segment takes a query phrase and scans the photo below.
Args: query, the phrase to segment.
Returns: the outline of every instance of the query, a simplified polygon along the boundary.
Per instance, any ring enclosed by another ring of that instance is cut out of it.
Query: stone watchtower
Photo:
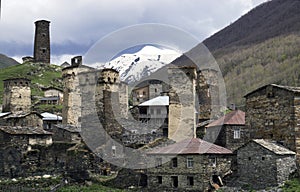
[[[176,141],[181,141],[182,139],[194,137],[195,136],[196,116],[196,110],[195,106],[196,102],[196,75],[197,75],[195,67],[191,66],[185,66],[181,67],[177,66],[172,66],[168,68],[168,73],[170,89],[169,92],[169,130],[168,137]]]
[[[13,79],[8,79],[4,80],[4,85],[3,106],[3,112],[10,112],[14,113],[18,111],[29,112],[30,112],[31,106],[31,90],[30,86],[31,82],[29,79],[23,78],[11,78]]]
[[[45,20],[40,20],[35,22],[35,32],[34,51],[34,60],[35,62],[50,63],[50,41],[49,26],[50,22]]]

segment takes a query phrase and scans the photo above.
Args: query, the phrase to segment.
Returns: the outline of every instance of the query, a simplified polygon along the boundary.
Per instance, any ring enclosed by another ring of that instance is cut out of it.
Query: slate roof
[[[205,127],[210,127],[226,125],[245,125],[245,112],[239,110],[235,110],[218,119],[218,120],[212,122]]]
[[[184,140],[168,146],[152,150],[152,151],[147,154],[154,155],[159,155],[157,154],[164,155],[169,155],[190,154],[232,154],[232,151],[223,147],[208,142],[200,139],[198,138],[194,138],[190,139],[186,139]]]
[[[0,113],[0,118],[8,115],[12,113],[10,112],[3,112],[5,113]]]
[[[140,106],[169,106],[169,96],[159,96],[157,97],[156,97],[147,101],[146,101],[142,103],[138,105]]]
[[[262,139],[253,139],[255,140],[251,140],[254,142],[265,148],[270,151],[278,155],[295,155],[296,153],[280,145],[273,141],[269,141]]]
[[[5,126],[1,126],[0,129],[0,131],[2,131],[8,134],[15,135],[52,135],[52,133],[46,131],[41,128],[33,127],[23,127],[19,126],[15,127]]]
[[[80,133],[81,132],[81,128],[78,127],[73,125],[55,125],[57,128],[62,129],[69,132],[74,133]]]
[[[18,112],[12,113],[7,116],[6,115],[3,119],[18,118],[22,118],[32,114],[35,114],[41,118],[43,117],[38,113],[36,112],[26,112],[20,111]]]
[[[252,94],[256,92],[266,88],[266,87],[271,86],[286,90],[292,92],[300,93],[300,87],[283,86],[281,85],[273,84],[270,84],[266,85],[252,91],[244,96],[245,97],[247,97]]]
[[[45,112],[41,114],[43,116],[43,120],[52,121],[62,121],[62,117],[51,113]]]

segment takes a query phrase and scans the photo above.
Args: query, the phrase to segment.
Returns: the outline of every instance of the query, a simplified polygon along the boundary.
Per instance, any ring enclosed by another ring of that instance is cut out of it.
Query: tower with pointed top
[[[37,62],[46,63],[50,63],[50,35],[49,28],[50,22],[45,20],[40,20],[35,22],[35,32],[34,51],[34,61]]]

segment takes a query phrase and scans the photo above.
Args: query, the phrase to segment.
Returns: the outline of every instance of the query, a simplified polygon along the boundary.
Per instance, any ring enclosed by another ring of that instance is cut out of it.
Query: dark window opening
[[[171,176],[172,183],[172,187],[177,188],[178,186],[178,176]]]
[[[265,157],[262,157],[262,160],[265,160]]]
[[[162,184],[162,176],[157,176],[157,182],[158,184]]]
[[[249,162],[251,159],[251,157],[248,157]]]
[[[172,161],[172,167],[177,167],[178,165],[177,158],[173,158]]]
[[[192,186],[194,185],[194,177],[192,176],[187,176],[187,185]]]

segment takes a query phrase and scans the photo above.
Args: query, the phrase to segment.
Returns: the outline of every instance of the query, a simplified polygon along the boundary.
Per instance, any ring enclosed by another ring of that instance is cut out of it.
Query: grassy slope
[[[21,64],[1,69],[0,74],[0,103],[2,103],[3,91],[3,80],[9,78],[27,78],[31,80],[32,82],[32,95],[35,96],[42,96],[43,94],[41,87],[53,86],[62,88],[61,75],[61,67],[54,65],[43,65],[31,63],[23,63],[25,64]]]
[[[11,58],[6,56],[7,55],[0,54],[0,68],[5,68],[11,66],[20,64],[18,62]]]

